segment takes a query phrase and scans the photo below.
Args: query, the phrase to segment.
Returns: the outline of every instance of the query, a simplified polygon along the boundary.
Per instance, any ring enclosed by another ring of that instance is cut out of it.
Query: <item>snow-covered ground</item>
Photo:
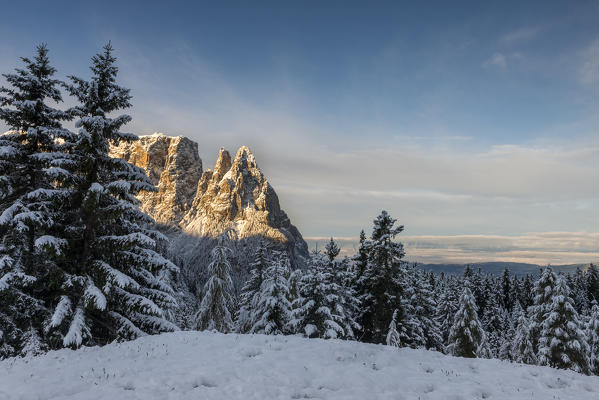
[[[0,362],[0,400],[71,399],[83,400],[98,399],[122,400],[127,399],[217,399],[221,400],[244,399],[447,399],[599,399],[599,378],[543,367],[528,366],[493,360],[455,358],[429,351],[391,348],[387,346],[330,340],[310,340],[297,337],[221,334],[202,332],[178,332],[147,337],[130,342],[74,351],[66,350],[55,351],[39,357],[10,359]]]

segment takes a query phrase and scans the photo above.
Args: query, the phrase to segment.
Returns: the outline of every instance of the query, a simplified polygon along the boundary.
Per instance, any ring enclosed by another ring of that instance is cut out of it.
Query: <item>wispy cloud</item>
[[[507,67],[507,63],[505,54],[499,53],[494,53],[491,57],[483,62],[483,66],[487,68],[490,67],[498,67],[504,69]]]
[[[555,264],[581,264],[599,261],[599,233],[573,232],[542,232],[511,236],[494,235],[418,236],[401,235],[396,239],[404,243],[408,260],[424,263],[468,263],[492,261],[515,262],[521,262],[542,265]],[[359,245],[357,237],[341,237],[335,239],[341,247],[344,255],[350,255],[354,253]],[[317,247],[322,248],[329,238],[323,237],[308,237],[307,240],[311,248]]]
[[[582,64],[579,70],[579,78],[582,84],[599,84],[599,39],[592,43],[583,51],[582,56]]]
[[[531,27],[525,27],[511,31],[501,36],[500,41],[505,44],[513,44],[522,42],[530,40],[534,38],[538,35],[542,28],[537,26],[533,26]]]

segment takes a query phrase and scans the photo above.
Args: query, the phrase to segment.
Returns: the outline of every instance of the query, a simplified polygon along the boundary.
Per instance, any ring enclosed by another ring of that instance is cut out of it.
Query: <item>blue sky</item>
[[[186,135],[198,141],[205,167],[211,166],[220,145],[233,151],[242,144],[249,145],[280,196],[285,209],[306,236],[354,237],[384,207],[406,225],[406,235],[436,237],[441,247],[448,236],[489,237],[535,237],[560,231],[563,238],[593,235],[599,227],[599,1],[543,2],[380,2],[232,2],[187,4],[183,2],[95,2],[91,4],[35,2],[4,4],[0,29],[0,68],[4,73],[18,65],[17,56],[31,54],[36,43],[47,42],[61,77],[70,74],[88,76],[89,57],[110,39],[119,57],[122,83],[133,90],[133,122],[128,128],[137,134],[160,132]],[[599,258],[592,250],[596,243],[592,238],[590,248],[571,259]],[[526,259],[554,260],[539,248]],[[465,250],[452,239],[451,250]],[[493,251],[484,257],[500,258],[504,256]]]

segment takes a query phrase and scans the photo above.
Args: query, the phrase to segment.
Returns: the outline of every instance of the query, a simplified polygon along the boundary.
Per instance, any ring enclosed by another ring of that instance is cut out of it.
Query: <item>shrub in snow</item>
[[[397,330],[396,321],[397,315],[397,311],[394,311],[394,313],[390,324],[389,327],[386,339],[386,344],[389,346],[400,347],[401,343],[400,336]]]

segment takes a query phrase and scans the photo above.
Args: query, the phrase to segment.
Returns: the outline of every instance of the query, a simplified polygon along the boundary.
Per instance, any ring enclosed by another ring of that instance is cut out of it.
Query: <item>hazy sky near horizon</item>
[[[87,77],[90,57],[110,39],[118,57],[121,83],[133,90],[130,131],[141,135],[156,131],[196,139],[205,168],[212,167],[221,145],[233,152],[241,145],[249,145],[281,199],[282,205],[305,236],[355,237],[362,228],[370,231],[372,218],[384,208],[406,226],[406,235],[429,238],[423,241],[414,240],[413,252],[429,254],[434,241],[440,261],[449,250],[453,259],[525,259],[514,253],[506,256],[496,238],[507,237],[525,247],[526,261],[555,262],[551,248],[557,243],[576,243],[576,262],[597,260],[597,235],[599,225],[599,1],[479,2],[330,2],[302,1],[197,3],[171,2],[42,2],[3,4],[0,28],[0,71],[8,72],[18,65],[18,57],[32,55],[35,44],[47,42],[60,79],[71,74]],[[552,237],[543,248],[542,238]]]

